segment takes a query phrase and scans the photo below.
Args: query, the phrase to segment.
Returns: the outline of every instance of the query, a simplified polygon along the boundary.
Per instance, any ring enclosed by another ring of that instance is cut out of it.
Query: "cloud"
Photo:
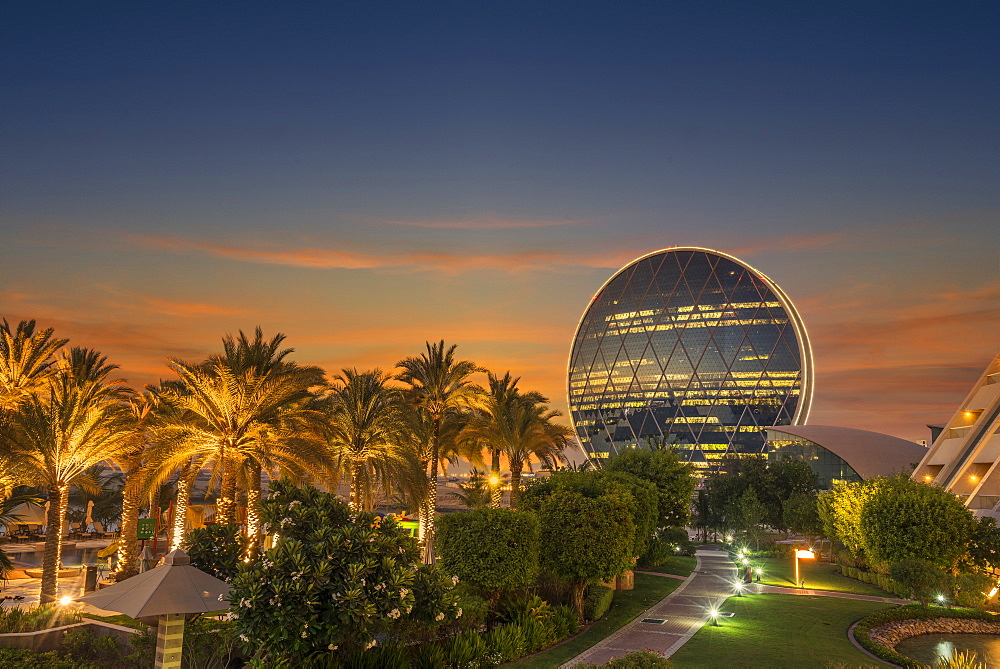
[[[475,216],[449,219],[375,219],[379,222],[400,226],[443,229],[485,230],[541,228],[578,225],[593,222],[593,219],[541,219],[535,218],[527,219],[505,218],[494,215]]]
[[[247,314],[249,310],[218,305],[190,302],[183,302],[143,296],[139,298],[139,302],[127,305],[128,307],[158,314],[177,317],[226,316]]]

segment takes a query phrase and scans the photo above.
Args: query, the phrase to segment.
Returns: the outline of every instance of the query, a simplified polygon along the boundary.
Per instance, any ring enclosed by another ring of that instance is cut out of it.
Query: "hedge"
[[[876,628],[889,623],[907,620],[923,620],[939,618],[974,619],[996,621],[996,616],[984,611],[969,609],[952,609],[932,606],[925,610],[920,604],[912,604],[876,612],[860,620],[854,630],[854,637],[866,650],[883,660],[910,669],[922,669],[926,666],[872,640],[869,633],[872,628]]]
[[[594,584],[590,586],[584,601],[584,619],[594,621],[603,617],[607,612],[612,602],[614,594],[614,590],[608,587]]]
[[[910,594],[909,589],[897,582],[893,580],[887,575],[862,570],[847,565],[841,564],[839,569],[843,575],[874,585],[901,598],[909,598]]]

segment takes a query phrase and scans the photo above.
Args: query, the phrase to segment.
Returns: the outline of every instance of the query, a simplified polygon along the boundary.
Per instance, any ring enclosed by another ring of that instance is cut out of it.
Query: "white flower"
[[[242,641],[246,643],[250,641],[249,640],[248,637],[244,634],[240,634],[239,637]]]
[[[218,597],[218,601],[223,601],[224,597],[224,594],[220,594]]]
[[[442,621],[444,618],[444,614],[443,612],[439,612],[435,618],[436,621]]]
[[[407,607],[406,612],[407,614],[411,613],[412,609],[413,609],[413,605],[411,605]]]
[[[459,579],[457,576],[453,576],[452,579],[453,585],[457,585],[459,581]]]
[[[331,644],[328,645],[328,649],[332,651],[337,649],[339,647],[336,645],[331,643]]]
[[[407,588],[402,588],[400,591],[399,595],[401,598],[405,598],[409,593],[410,592]]]
[[[367,644],[366,644],[365,648],[366,650],[371,648],[375,646],[376,644],[376,640],[374,639]]]
[[[459,608],[456,613],[456,617],[461,617],[463,612],[461,608]]]
[[[401,613],[398,608],[389,612],[389,617],[393,619],[397,619],[400,617]]]
[[[307,637],[307,633],[306,631],[302,631],[300,636],[303,638],[305,638]]]

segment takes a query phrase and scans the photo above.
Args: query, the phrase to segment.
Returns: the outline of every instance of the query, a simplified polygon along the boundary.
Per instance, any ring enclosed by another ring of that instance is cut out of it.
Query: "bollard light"
[[[712,625],[718,627],[719,625],[718,619],[719,617],[719,611],[713,608],[709,612],[709,614],[712,619]]]

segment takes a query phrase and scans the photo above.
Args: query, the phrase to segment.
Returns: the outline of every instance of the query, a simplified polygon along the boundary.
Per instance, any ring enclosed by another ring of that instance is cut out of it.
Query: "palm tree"
[[[400,392],[385,385],[392,378],[378,369],[362,372],[352,369],[343,369],[341,374],[335,377],[330,403],[329,445],[343,475],[350,485],[350,506],[356,510],[368,510],[372,509],[374,491],[380,486],[390,490],[396,473],[405,461],[400,444],[404,426]]]
[[[511,473],[511,506],[516,507],[520,486],[520,479],[525,463],[530,469],[532,456],[551,467],[558,464],[561,452],[568,442],[570,431],[567,427],[553,423],[552,419],[560,415],[557,411],[551,411],[545,406],[546,398],[537,392],[520,392],[517,388],[518,379],[512,379],[509,373],[502,378],[489,375],[490,391],[487,399],[465,433],[467,438],[487,444],[492,456],[492,475],[499,477],[499,459],[500,452],[507,457]],[[499,486],[494,486],[494,497],[491,504],[498,506]]]
[[[220,487],[216,513],[217,523],[232,523],[235,519],[237,492],[241,487],[247,491],[247,532],[253,546],[260,544],[260,497],[262,472],[277,469],[294,477],[330,472],[326,450],[318,435],[323,426],[323,414],[312,405],[313,389],[322,382],[322,370],[282,360],[292,349],[278,350],[284,334],[265,342],[259,327],[253,341],[240,332],[239,338],[226,337],[223,342],[226,353],[195,365],[172,359],[170,365],[180,378],[178,383],[165,385],[156,396],[163,406],[153,431],[155,443],[151,456],[149,486],[159,485],[186,470],[190,474],[208,466],[213,469],[210,484]],[[175,524],[183,528],[187,502],[179,499],[175,507]],[[181,487],[188,478],[180,477]]]
[[[74,348],[60,360],[56,374],[46,382],[45,390],[24,399],[0,429],[3,442],[11,455],[19,461],[26,479],[47,489],[49,501],[40,603],[52,602],[56,596],[58,570],[61,560],[61,531],[65,522],[70,484],[88,483],[87,469],[98,463],[118,457],[129,447],[133,429],[132,418],[127,408],[127,401],[133,392],[120,380],[108,380],[108,376],[118,366],[108,364],[106,358],[89,349]]]
[[[35,332],[35,321],[20,321],[13,333],[8,322],[5,318],[0,328],[0,412],[11,411],[33,394],[43,389],[46,379],[54,373],[55,354],[69,340],[52,338],[53,329],[46,329]]]
[[[396,378],[409,386],[407,394],[412,405],[425,414],[430,425],[430,439],[428,445],[428,486],[426,502],[420,513],[421,535],[424,541],[424,563],[432,563],[435,518],[442,424],[449,414],[461,409],[474,406],[482,392],[481,388],[470,381],[469,376],[481,370],[472,361],[454,359],[455,344],[446,349],[443,340],[435,344],[425,342],[426,352],[414,357],[408,357],[398,362],[396,366],[403,369]]]

